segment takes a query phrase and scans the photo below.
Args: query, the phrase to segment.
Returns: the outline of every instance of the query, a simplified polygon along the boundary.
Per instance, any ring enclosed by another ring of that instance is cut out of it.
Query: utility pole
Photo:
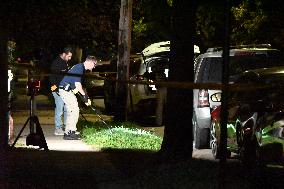
[[[0,84],[1,88],[0,93],[0,140],[0,150],[4,150],[7,149],[8,145],[8,131],[9,127],[8,114],[8,65],[7,44],[7,39],[4,31],[1,29],[0,34]],[[4,27],[0,27],[1,28],[3,28]]]
[[[118,81],[116,84],[116,108],[115,119],[118,120],[123,121],[127,120],[128,87],[128,83],[122,82],[129,80],[129,65],[130,59],[131,39],[132,17],[132,0],[121,0],[120,15],[119,25],[118,46],[118,52],[117,73],[117,77]]]
[[[231,0],[226,0],[224,3],[225,22],[224,27],[224,36],[225,38],[223,46],[223,51],[222,58],[223,56],[222,77],[222,83],[225,89],[226,90],[222,90],[221,99],[221,114],[220,145],[220,157],[219,178],[219,187],[217,188],[221,189],[226,188],[226,172],[227,150],[227,133],[228,111],[228,103],[229,91],[227,91],[227,87],[229,83],[229,71],[230,43],[230,39],[231,23],[230,18],[231,20],[230,14],[231,16]]]

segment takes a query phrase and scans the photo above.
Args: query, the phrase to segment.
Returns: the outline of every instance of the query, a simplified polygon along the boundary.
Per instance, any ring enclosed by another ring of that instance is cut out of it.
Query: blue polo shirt
[[[70,84],[71,90],[75,89],[75,82],[80,82],[81,84],[81,79],[85,71],[85,69],[83,63],[80,63],[75,65],[67,72],[67,75],[65,76],[64,77],[60,83],[59,87],[60,86],[65,86],[67,82],[68,83]],[[72,75],[73,74],[75,75]]]

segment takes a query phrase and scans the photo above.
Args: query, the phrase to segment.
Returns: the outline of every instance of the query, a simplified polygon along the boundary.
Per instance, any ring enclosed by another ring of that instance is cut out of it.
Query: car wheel
[[[218,138],[220,138],[216,135],[218,135],[216,131],[216,122],[214,121],[211,122],[210,131],[210,147],[212,150],[213,157],[216,159],[219,159],[220,157],[220,151]]]
[[[209,148],[210,141],[209,136],[210,129],[206,128],[199,128],[196,121],[194,119],[193,122],[194,132],[195,148],[198,149],[202,149]]]
[[[235,126],[236,130],[236,134],[237,142],[238,146],[242,146],[243,144],[243,135],[241,123],[238,121],[237,121]]]

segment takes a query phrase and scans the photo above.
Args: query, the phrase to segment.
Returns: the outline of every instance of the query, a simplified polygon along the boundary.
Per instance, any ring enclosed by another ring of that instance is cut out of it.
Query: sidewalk
[[[80,140],[63,140],[63,136],[54,136],[54,109],[53,104],[49,101],[47,96],[40,95],[35,97],[37,106],[36,115],[37,115],[47,142],[49,150],[62,151],[83,151],[96,152],[100,150],[100,149],[89,146]],[[15,105],[13,113],[14,127],[14,138],[18,135],[23,126],[30,115],[29,104],[30,97],[23,95],[19,95],[17,101],[14,103]],[[29,126],[29,122],[20,137],[18,141],[16,146],[26,146],[26,138],[30,131]],[[148,130],[155,131],[158,135],[163,136],[164,127],[145,127],[142,129]],[[100,121],[99,117],[95,114],[84,114],[85,118],[90,121]],[[96,99],[95,102],[96,106],[100,109],[104,109],[103,99]],[[112,116],[101,115],[104,120],[110,120]]]
[[[100,150],[87,145],[83,141],[79,140],[63,140],[63,136],[54,136],[54,111],[53,107],[48,100],[46,96],[41,95],[36,97],[37,102],[38,106],[36,114],[37,115],[45,137],[49,150],[62,151],[87,151],[94,152]],[[17,136],[29,117],[29,103],[29,97],[19,96],[17,101],[17,105],[13,113],[14,127],[14,137],[13,142]],[[20,137],[15,146],[26,146],[26,138],[30,132],[29,121]],[[36,146],[27,146],[33,148],[39,148]]]
[[[48,124],[41,124],[47,145],[49,150],[56,151],[90,151],[90,152],[94,151],[95,152],[100,150],[96,149],[86,144],[81,140],[63,140],[63,136],[55,136],[54,133],[54,125]],[[15,146],[17,147],[21,146],[21,147],[26,145],[26,137],[28,136],[29,132],[29,125],[27,125],[24,131],[21,135]],[[18,124],[14,126],[15,128],[15,134],[17,135],[20,131],[20,129],[24,126]],[[26,146],[29,148],[38,148],[38,146]]]

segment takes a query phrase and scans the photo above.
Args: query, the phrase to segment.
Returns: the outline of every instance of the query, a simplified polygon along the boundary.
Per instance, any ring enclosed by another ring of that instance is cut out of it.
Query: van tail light
[[[142,75],[136,75],[136,79],[137,81],[141,81],[144,80],[144,76]]]
[[[221,105],[217,106],[215,106],[212,111],[211,114],[211,116],[212,120],[216,120],[220,119]]]
[[[198,95],[198,108],[208,107],[210,106],[209,101],[209,97],[208,90],[202,89],[203,90],[199,90]]]

